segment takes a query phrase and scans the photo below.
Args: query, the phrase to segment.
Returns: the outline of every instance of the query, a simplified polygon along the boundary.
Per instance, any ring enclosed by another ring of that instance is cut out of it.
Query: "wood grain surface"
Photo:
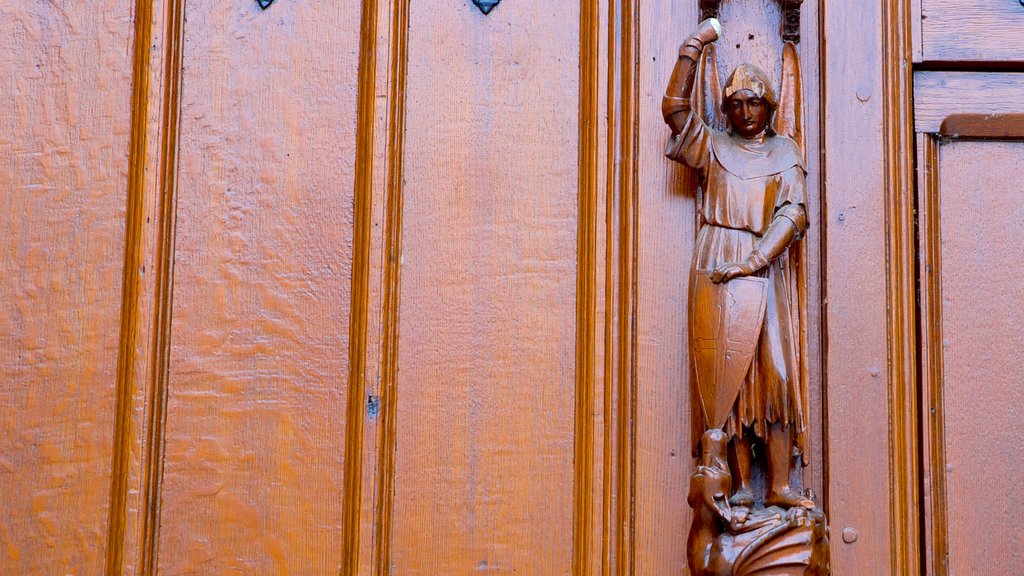
[[[835,538],[832,548],[832,570],[837,574],[890,574],[891,539],[889,501],[889,403],[886,259],[884,140],[881,1],[855,4],[830,3],[824,8],[825,64],[825,92],[822,116],[826,119],[822,141],[826,151],[824,170],[825,190],[823,275],[827,350],[825,360],[827,391],[827,486],[829,519],[833,536],[849,529],[857,533],[854,543]]]
[[[921,38],[924,61],[983,62],[1024,62],[1024,6],[1015,0],[999,0],[987,2],[979,2],[968,0],[916,0],[921,2]]]
[[[634,560],[631,573],[640,574],[679,574],[686,568],[685,536],[690,528],[691,511],[685,500],[692,469],[690,367],[687,334],[688,284],[695,237],[695,177],[664,157],[664,145],[670,134],[661,115],[660,102],[677,57],[678,47],[697,26],[699,13],[696,4],[638,2],[639,17],[636,92],[632,95],[636,126],[635,161],[637,206],[636,284],[636,390]],[[722,23],[729,41],[740,32],[736,18],[723,14]]]
[[[954,114],[947,117],[943,122],[940,128],[940,135],[947,137],[968,137],[988,139],[1008,139],[1019,140],[1024,139],[1024,114],[989,115],[985,114]]]
[[[1024,73],[966,72],[944,72],[923,71],[914,73],[914,98],[915,130],[919,132],[939,133],[943,122],[948,116],[955,114],[984,114],[988,115],[1020,113],[1024,108]]]
[[[577,241],[579,22],[578,5],[512,2],[498,6],[488,17],[461,3],[441,5],[412,3],[410,15],[402,283],[398,351],[396,471],[393,530],[393,572],[405,575],[489,573],[568,574],[571,565],[573,508],[573,427]]]
[[[195,2],[187,3],[180,122],[176,236],[164,471],[158,569],[166,574],[251,573],[334,573],[341,563],[340,552],[350,276],[352,248],[352,184],[354,180],[358,2],[281,3],[264,12],[253,3]]]
[[[1,71],[0,91],[6,104],[0,119],[0,191],[4,207],[0,218],[0,381],[0,572],[7,574],[100,574],[103,569],[110,484],[125,205],[130,120],[132,3],[109,0],[91,4],[22,2],[0,5]]]
[[[926,327],[931,338],[932,359],[931,398],[931,441],[937,446],[929,452],[931,497],[942,496],[929,511],[933,547],[949,556],[936,556],[929,566],[929,574],[1016,574],[1024,570],[1023,538],[1015,527],[1015,478],[1024,473],[1017,451],[1024,441],[1024,435],[1018,423],[1024,402],[1019,383],[1024,356],[1020,349],[1024,316],[1014,303],[1024,298],[1024,281],[1016,271],[1018,256],[1014,247],[1019,241],[1024,210],[1019,200],[1024,192],[1024,168],[1019,160],[1024,149],[1021,142],[953,141],[939,146],[928,168],[935,171],[935,193],[927,197],[928,226],[922,230],[935,250],[930,255],[926,284],[936,289]]]
[[[683,574],[690,513],[684,499],[691,467],[689,365],[686,355],[686,287],[694,233],[693,176],[664,158],[660,98],[679,43],[696,24],[698,3],[589,0],[578,4],[505,0],[486,17],[469,2],[281,0],[263,12],[252,0],[143,0],[80,5],[32,0],[0,5],[0,91],[9,105],[0,122],[0,182],[7,208],[0,221],[0,528],[0,574],[469,574]],[[913,287],[908,78],[905,60],[1019,62],[1020,4],[922,0],[920,30],[913,30],[911,0],[804,4],[802,56],[807,111],[811,318],[812,462],[804,481],[823,497],[831,521],[834,574],[897,574],[913,564],[916,502],[913,408],[903,395],[913,388]],[[1018,193],[1020,144],[959,142],[943,145],[940,165],[942,212],[933,221],[941,252],[939,332],[962,334],[946,347],[942,383],[947,471],[950,571],[1020,572],[1020,555],[982,555],[978,550],[1019,547],[1010,531],[982,531],[975,510],[1013,499],[1001,477],[1018,474],[1012,457],[982,468],[978,454],[1013,454],[1012,413],[1024,409],[1006,378],[1018,356],[1011,348],[1014,316],[993,311],[1022,289],[1011,274],[985,276],[980,288],[1009,298],[973,299],[975,267],[1003,267],[1021,216],[1008,202]],[[1024,88],[1019,72],[917,72],[914,77],[916,131],[936,134],[949,115],[1020,113]],[[746,59],[779,76],[779,9],[776,0],[753,0],[722,5],[721,76]],[[996,217],[979,238],[968,217],[946,210],[950,199]],[[969,401],[980,396],[1005,400],[987,413]]]

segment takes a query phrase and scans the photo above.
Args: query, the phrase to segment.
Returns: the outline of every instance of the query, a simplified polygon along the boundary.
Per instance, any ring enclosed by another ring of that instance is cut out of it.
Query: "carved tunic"
[[[710,128],[698,115],[690,113],[681,132],[669,141],[666,152],[669,158],[699,170],[703,178],[703,200],[698,209],[701,217],[692,270],[711,271],[720,263],[744,261],[775,218],[786,218],[793,222],[799,235],[808,227],[805,205],[806,184],[801,152],[793,140],[778,135],[749,140]],[[802,390],[799,374],[799,318],[794,274],[787,249],[756,274],[769,279],[768,304],[755,356],[724,430],[731,437],[742,434],[742,427],[750,427],[759,438],[766,438],[768,424],[778,422],[794,426],[798,449],[803,453],[804,433],[807,422],[806,390]]]

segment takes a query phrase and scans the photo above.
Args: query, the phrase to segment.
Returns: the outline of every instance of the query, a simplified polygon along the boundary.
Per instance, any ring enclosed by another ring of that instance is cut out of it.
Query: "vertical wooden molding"
[[[928,492],[926,500],[927,552],[927,573],[936,576],[946,576],[948,572],[948,522],[946,492],[946,472],[943,385],[943,375],[941,257],[941,209],[939,171],[939,140],[932,135],[921,135],[919,139],[920,177],[919,215],[921,224],[921,306],[922,312],[921,345],[922,411],[927,424],[921,427],[929,480],[924,487]]]
[[[147,420],[144,460],[144,478],[141,517],[141,534],[138,573],[142,576],[156,574],[159,542],[160,495],[163,477],[166,413],[173,304],[173,286],[177,199],[177,159],[180,119],[183,61],[185,0],[170,0],[167,24],[167,57],[165,62],[159,181],[158,229],[150,371],[148,375]]]
[[[377,0],[364,0],[362,4],[358,82],[354,203],[352,278],[349,359],[350,357],[349,394],[347,401],[346,446],[344,478],[342,556],[341,575],[354,576],[358,573],[359,552],[363,433],[364,429],[368,326],[367,322],[370,292],[370,260],[372,233],[373,161],[378,12]]]
[[[637,300],[638,195],[638,172],[639,108],[636,104],[639,100],[639,12],[636,0],[621,0],[619,75],[620,116],[618,193],[619,205],[618,255],[619,276],[617,313],[618,339],[616,352],[619,369],[617,375],[617,468],[616,555],[619,575],[632,575],[635,571],[635,481],[637,350]]]
[[[889,306],[887,319],[890,393],[890,524],[892,531],[890,563],[892,574],[918,574],[920,569],[918,500],[917,353],[916,336],[917,322],[914,193],[914,132],[913,128],[911,0],[883,0],[883,112],[884,132],[887,286]]]
[[[575,420],[573,575],[589,576],[592,527],[592,508],[594,452],[594,423],[593,419],[596,370],[597,212],[599,169],[598,163],[599,85],[599,0],[584,0],[580,7],[579,165],[577,283],[576,297]]]
[[[818,147],[817,153],[818,171],[819,214],[817,224],[820,241],[818,254],[819,262],[818,286],[820,298],[817,304],[820,321],[818,333],[815,335],[821,344],[819,361],[821,396],[820,403],[821,413],[821,458],[818,463],[821,469],[821,507],[830,519],[829,490],[830,483],[828,458],[829,450],[829,434],[828,387],[827,383],[828,349],[827,345],[828,325],[827,307],[825,303],[827,288],[826,280],[828,237],[826,226],[828,210],[825,183],[827,156],[825,148],[826,136],[824,117],[826,106],[825,102],[827,40],[825,33],[825,8],[826,0],[818,0],[814,36],[817,41],[817,57],[815,62],[819,70],[817,90],[812,89],[817,95],[816,103],[819,113],[817,125]],[[805,91],[804,96],[807,102],[812,102]],[[808,484],[805,474],[805,487]]]
[[[158,189],[158,225],[154,281],[153,328],[149,344],[150,360],[145,402],[147,412],[144,427],[144,452],[141,457],[142,473],[138,575],[156,574],[160,501],[171,329],[176,199],[177,145],[180,106],[185,0],[170,0],[168,4],[164,90],[162,96],[163,115],[160,130]],[[131,448],[133,397],[137,388],[134,376],[137,362],[139,309],[138,305],[143,251],[146,155],[148,138],[150,73],[153,15],[153,0],[139,0],[136,6],[135,76],[133,80],[133,104],[125,260],[121,335],[118,363],[118,386],[110,516],[105,574],[118,575],[124,571],[124,543]]]
[[[602,503],[601,576],[610,576],[615,563],[617,527],[615,523],[617,519],[614,508],[617,473],[613,466],[616,443],[615,380],[614,328],[615,324],[615,245],[614,241],[616,217],[615,198],[615,186],[617,141],[614,136],[617,128],[616,71],[618,41],[617,32],[617,0],[609,0],[607,19],[607,92],[606,115],[605,233],[604,323],[603,348],[603,404]]]
[[[130,139],[129,147],[125,239],[116,383],[115,419],[105,562],[105,575],[116,576],[121,575],[125,532],[132,419],[132,400],[135,390],[134,373],[136,362],[136,342],[138,334],[138,308],[144,231],[145,167],[146,162],[149,91],[150,79],[149,75],[152,35],[152,0],[136,0],[135,9]]]
[[[911,32],[912,58],[913,62],[921,62],[923,58],[922,23],[922,8],[921,4],[922,0],[911,0]]]
[[[382,428],[378,445],[374,545],[374,573],[379,576],[390,575],[395,473],[395,452],[397,437],[397,407],[398,397],[397,382],[402,243],[402,227],[404,196],[404,144],[406,111],[408,64],[408,20],[410,0],[395,0],[392,20],[388,133],[388,165],[384,243],[384,294],[382,315],[381,374],[380,396]]]

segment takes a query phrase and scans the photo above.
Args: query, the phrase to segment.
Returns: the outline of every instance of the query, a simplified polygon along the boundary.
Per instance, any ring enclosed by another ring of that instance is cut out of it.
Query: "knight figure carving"
[[[806,316],[805,246],[801,240],[808,226],[805,162],[802,147],[799,58],[793,42],[784,42],[782,85],[777,91],[769,75],[753,63],[738,64],[721,87],[713,43],[724,33],[718,19],[706,19],[682,45],[663,100],[663,116],[671,131],[665,155],[699,172],[701,193],[697,196],[698,231],[689,282],[689,345],[699,426],[695,444],[698,463],[691,479],[688,501],[695,511],[688,541],[688,560],[693,576],[751,576],[761,574],[828,575],[827,522],[811,491],[799,487],[800,468],[807,464],[809,413],[806,340],[802,326]],[[756,471],[763,473],[764,482],[755,482]]]

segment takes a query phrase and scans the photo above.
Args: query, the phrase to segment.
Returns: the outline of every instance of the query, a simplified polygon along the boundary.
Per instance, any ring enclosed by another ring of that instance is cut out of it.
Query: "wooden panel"
[[[398,351],[396,472],[393,527],[393,572],[404,575],[467,574],[477,572],[562,575],[571,569],[573,533],[573,434],[578,162],[579,5],[538,1],[503,2],[486,18],[471,3],[412,3],[410,15],[401,294]]]
[[[159,570],[167,574],[246,573],[335,573],[341,563],[342,492],[351,265],[359,2],[279,2],[262,12],[254,2],[221,3],[210,0],[189,1],[186,8],[173,296]]]
[[[1024,73],[919,72],[914,73],[914,102],[915,128],[916,132],[939,133],[943,120],[954,114],[984,114],[988,115],[1020,113],[1024,108]]]
[[[983,2],[972,0],[913,0],[921,2],[921,34],[923,49],[923,61],[1001,61],[1024,62],[1024,53],[1021,40],[1024,36],[1024,6],[1017,0],[998,0]]]
[[[6,109],[0,119],[0,197],[5,208],[0,214],[0,351],[0,525],[0,571],[9,574],[101,574],[104,562],[113,431],[130,121],[132,2],[107,0],[96,3],[17,2],[0,5],[0,67],[4,72],[0,90]]]
[[[1024,151],[1022,142],[954,141],[937,147],[937,152],[926,159],[934,181],[925,200],[927,219],[923,234],[930,249],[925,264],[925,284],[931,294],[927,330],[932,368],[928,379],[931,441],[930,459],[931,545],[936,552],[929,568],[929,574],[1017,574],[1024,570],[1024,538],[1009,519],[1016,514],[1016,483],[1012,480],[1024,474],[1024,465],[1016,455],[1024,439],[1019,421],[1024,409],[1024,395],[1019,384],[1024,374],[1024,354],[1018,345],[1024,338],[1024,313],[1016,303],[1024,299],[1024,278],[1018,273],[1021,224],[1024,219],[1024,167],[1019,160]]]
[[[670,132],[661,115],[660,102],[677,56],[678,46],[696,26],[699,14],[697,3],[639,2],[638,102],[634,103],[638,121],[636,158],[638,207],[637,288],[636,416],[635,495],[635,562],[632,574],[680,574],[686,565],[686,538],[690,527],[691,511],[686,500],[692,466],[691,439],[691,401],[687,331],[688,282],[695,238],[694,179],[686,174],[686,169],[664,157],[664,147]],[[740,36],[736,19],[723,16],[726,37],[719,44]]]
[[[832,536],[832,568],[835,574],[894,574],[888,564],[893,549],[889,507],[889,395],[887,331],[886,233],[885,117],[883,75],[882,2],[830,3],[824,8],[823,33],[832,49],[825,50],[824,147],[825,213],[824,296],[827,351],[825,359],[825,378],[828,383],[827,408],[828,511]],[[847,529],[857,532],[854,542],[846,542],[839,536]]]

